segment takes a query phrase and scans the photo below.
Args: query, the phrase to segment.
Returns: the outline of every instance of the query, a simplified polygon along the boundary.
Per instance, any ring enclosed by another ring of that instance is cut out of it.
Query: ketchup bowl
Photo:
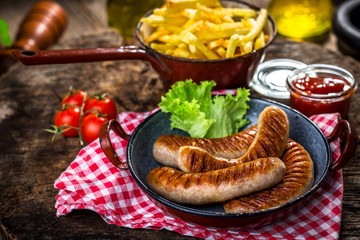
[[[324,64],[315,64],[293,71],[288,77],[286,83],[288,89],[290,93],[290,106],[307,116],[310,116],[315,114],[330,113],[340,113],[342,118],[347,118],[350,106],[351,98],[357,88],[357,83],[352,74],[348,71],[342,68],[336,66]]]

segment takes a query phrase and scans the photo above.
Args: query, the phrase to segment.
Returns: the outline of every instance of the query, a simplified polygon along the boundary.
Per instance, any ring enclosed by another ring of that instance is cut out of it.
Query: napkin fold
[[[255,239],[338,239],[340,230],[343,193],[343,181],[342,170],[332,171],[322,186],[311,196],[311,200],[299,211],[280,221],[261,227],[245,229],[224,228],[206,227],[188,222],[169,215],[153,203],[137,185],[128,170],[121,170],[115,167],[107,158],[103,152],[98,139],[81,149],[74,160],[55,182],[54,186],[59,190],[56,201],[57,216],[63,216],[75,209],[88,209],[96,212],[108,223],[130,228],[165,229],[185,235],[206,239],[242,239],[246,238]],[[128,112],[121,113],[116,117],[124,129],[129,134],[148,116],[155,111],[142,113]],[[333,130],[339,118],[339,114],[324,114],[310,117],[312,121],[328,136]],[[126,160],[126,152],[127,142],[111,132],[110,136],[119,158]],[[330,144],[333,159],[337,159],[340,155],[339,143],[335,141]]]

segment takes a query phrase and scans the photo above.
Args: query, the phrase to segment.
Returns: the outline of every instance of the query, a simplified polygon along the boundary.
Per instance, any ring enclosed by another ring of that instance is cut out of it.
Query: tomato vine
[[[51,142],[54,142],[55,138],[60,134],[66,137],[74,137],[79,136],[80,144],[89,143],[97,139],[100,133],[101,125],[111,119],[115,119],[117,112],[116,105],[112,99],[106,96],[106,94],[97,94],[90,96],[86,91],[74,89],[70,86],[68,93],[62,97],[61,105],[62,109],[56,112],[54,119],[54,124],[50,126],[53,129],[46,129],[44,130],[53,134]]]

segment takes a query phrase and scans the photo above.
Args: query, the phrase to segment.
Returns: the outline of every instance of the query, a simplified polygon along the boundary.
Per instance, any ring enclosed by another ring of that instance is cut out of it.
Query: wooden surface
[[[6,74],[0,78],[0,129],[1,133],[0,148],[0,237],[7,239],[193,239],[174,232],[124,228],[107,224],[95,213],[86,210],[73,212],[64,217],[56,218],[55,199],[58,191],[53,187],[54,181],[68,166],[81,148],[77,139],[67,139],[60,137],[51,145],[51,135],[43,130],[53,123],[54,112],[59,108],[59,99],[67,90],[70,85],[87,90],[91,93],[106,92],[116,100],[119,111],[144,111],[153,109],[165,92],[156,74],[147,63],[138,61],[124,61],[110,62],[86,63],[67,65],[58,65],[30,66],[16,65]],[[122,40],[116,32],[107,30],[103,9],[105,1],[61,1],[70,15],[70,25],[62,40],[53,48],[92,47],[103,47],[122,44]],[[352,72],[359,81],[360,77],[360,63],[322,46],[308,43],[298,43],[279,38],[269,47],[266,59],[291,58],[308,63],[325,63],[334,64],[345,68]],[[341,229],[341,239],[360,239],[360,158],[360,147],[353,158],[344,168],[344,190],[343,215]],[[33,1],[13,0],[11,4],[17,4],[15,9],[7,0],[0,3],[0,16],[16,16],[15,12],[19,12],[19,5],[23,4],[25,10]],[[353,99],[349,119],[355,126],[360,133],[360,95],[358,90]]]

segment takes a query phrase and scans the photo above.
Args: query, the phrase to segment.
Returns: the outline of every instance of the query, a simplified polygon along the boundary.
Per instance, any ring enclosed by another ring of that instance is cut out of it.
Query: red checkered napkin
[[[75,209],[88,209],[97,212],[108,223],[130,228],[165,229],[185,235],[208,239],[241,239],[245,238],[254,239],[337,239],[339,235],[341,218],[343,191],[342,171],[331,172],[326,181],[317,192],[313,194],[311,201],[298,212],[281,221],[263,227],[237,230],[224,228],[216,228],[200,226],[168,215],[154,204],[137,185],[128,170],[121,170],[113,166],[101,150],[98,139],[80,151],[75,159],[55,182],[55,188],[59,189],[59,193],[56,199],[57,216],[65,215]],[[153,112],[142,113],[125,112],[118,115],[118,120],[126,132],[131,133],[142,120]],[[332,132],[338,120],[338,114],[327,114],[312,117],[312,119],[321,129],[327,135]],[[111,138],[119,157],[125,160],[127,142],[116,136],[112,131]],[[339,145],[332,143],[331,147],[334,160],[340,155]]]

